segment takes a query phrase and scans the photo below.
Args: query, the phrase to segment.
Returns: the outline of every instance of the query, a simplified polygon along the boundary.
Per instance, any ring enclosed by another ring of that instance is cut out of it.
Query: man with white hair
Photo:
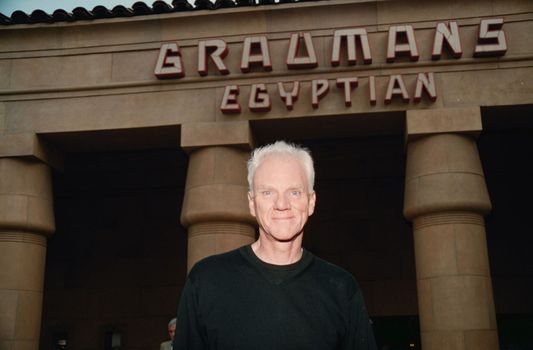
[[[206,258],[196,264],[189,273],[178,308],[177,331],[173,344],[175,350],[372,350],[376,349],[372,329],[359,286],[350,273],[317,257],[302,247],[304,227],[315,207],[314,176],[313,161],[307,149],[280,141],[254,150],[248,164],[248,181],[249,185],[248,202],[251,214],[256,218],[259,228],[259,239],[252,244],[230,252]]]
[[[172,350],[172,341],[173,341],[175,337],[176,323],[176,318],[174,318],[169,321],[168,326],[168,332],[170,339],[169,341],[162,342],[160,345],[160,350]]]

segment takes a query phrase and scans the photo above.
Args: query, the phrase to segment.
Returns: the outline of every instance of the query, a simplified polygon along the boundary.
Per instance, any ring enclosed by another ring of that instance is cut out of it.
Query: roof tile
[[[155,1],[152,6],[154,13],[167,13],[172,12],[173,8],[167,3],[163,1],[159,0],[157,1]]]
[[[173,6],[175,11],[189,11],[194,9],[194,7],[186,0],[173,0],[172,3]]]
[[[95,19],[104,18],[110,18],[114,16],[110,10],[104,6],[100,5],[96,6],[95,6],[92,11],[93,14]]]
[[[134,12],[130,9],[122,5],[116,5],[112,10],[113,15],[116,17],[130,17],[134,15]]]
[[[94,15],[89,11],[83,7],[77,7],[73,9],[72,12],[74,19],[79,20],[90,20],[94,19]]]
[[[0,25],[43,23],[83,20],[87,20],[111,18],[136,16],[167,13],[180,11],[203,10],[209,10],[236,7],[262,5],[270,5],[297,2],[310,1],[320,1],[318,0],[281,0],[277,3],[273,0],[195,0],[194,6],[187,0],[172,0],[172,5],[162,0],[158,0],[153,2],[151,7],[142,1],[138,1],[133,4],[131,9],[127,8],[122,5],[117,5],[111,10],[102,5],[97,5],[90,11],[83,7],[77,7],[70,13],[63,9],[57,9],[51,15],[42,10],[38,9],[34,11],[29,15],[20,10],[14,11],[10,17],[0,13]]]
[[[12,12],[11,18],[14,23],[27,24],[31,23],[31,18],[24,12],[19,10]]]
[[[132,6],[132,10],[133,8],[134,15],[148,15],[153,13],[153,11],[151,7],[150,7],[145,3],[141,1],[136,1]]]
[[[209,0],[195,0],[195,8],[198,10],[210,9],[208,10],[214,9],[214,7],[213,3]]]
[[[53,17],[48,14],[42,10],[38,9],[34,10],[30,16],[32,23],[49,23],[53,22]]]
[[[72,15],[72,14],[62,9],[58,9],[53,12],[52,16],[54,20],[54,21],[58,22],[63,21],[73,21],[75,20]]]

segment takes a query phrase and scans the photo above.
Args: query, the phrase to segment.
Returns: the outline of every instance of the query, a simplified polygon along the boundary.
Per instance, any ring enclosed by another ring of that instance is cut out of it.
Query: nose
[[[290,209],[290,202],[286,195],[281,194],[276,197],[274,204],[274,208],[281,211]]]

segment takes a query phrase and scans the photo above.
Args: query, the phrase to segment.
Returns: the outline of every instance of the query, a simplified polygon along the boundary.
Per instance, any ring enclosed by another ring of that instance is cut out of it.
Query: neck
[[[267,263],[277,265],[286,265],[294,263],[300,260],[303,252],[302,245],[302,235],[300,235],[295,239],[288,242],[282,242],[269,240],[260,233],[259,239],[252,244],[252,248],[257,257],[261,260]]]

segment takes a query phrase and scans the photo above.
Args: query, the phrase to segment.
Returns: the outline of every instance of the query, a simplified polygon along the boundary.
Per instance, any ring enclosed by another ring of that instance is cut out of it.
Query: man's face
[[[173,324],[168,327],[168,332],[171,340],[174,340],[175,332],[176,328],[176,324]]]
[[[253,192],[248,194],[250,212],[258,221],[260,234],[271,240],[286,242],[291,241],[301,234],[309,216],[313,214],[316,198],[315,193],[308,194],[307,178],[304,170],[299,161],[293,157],[282,155],[274,155],[266,158],[256,170],[253,180]]]

